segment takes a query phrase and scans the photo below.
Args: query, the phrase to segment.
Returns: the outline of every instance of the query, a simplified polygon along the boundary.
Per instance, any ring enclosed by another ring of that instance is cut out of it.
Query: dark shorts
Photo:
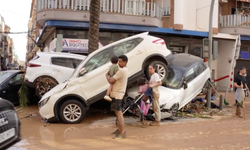
[[[112,98],[111,105],[111,111],[122,111],[122,100],[119,100]]]

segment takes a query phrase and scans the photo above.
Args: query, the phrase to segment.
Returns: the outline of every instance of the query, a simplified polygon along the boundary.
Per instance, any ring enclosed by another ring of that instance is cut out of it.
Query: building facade
[[[36,11],[37,7],[36,4],[37,0],[32,0],[31,6],[30,15],[28,23],[28,33],[27,37],[26,54],[26,61],[25,61],[26,63],[35,56],[35,55],[37,51],[40,51],[40,49],[41,48],[37,47],[36,43],[35,39],[36,40],[38,34],[37,33],[39,32],[39,28],[36,27],[37,23],[36,18]]]
[[[168,48],[174,53],[189,53],[203,58],[203,39],[208,38],[209,14],[211,0],[137,0],[101,0],[100,29],[99,39],[102,45],[107,45],[112,41],[116,41],[123,38],[146,31],[153,35],[163,38],[166,42]],[[80,45],[76,42],[85,42],[87,44],[89,20],[90,13],[89,15],[90,0],[36,0],[36,28],[40,30],[36,42],[38,44],[42,51],[53,51],[58,41],[58,37],[63,37],[63,41],[72,39],[71,45]],[[235,59],[237,43],[239,33],[221,32],[222,28],[221,22],[222,10],[229,2],[229,1],[225,3],[225,0],[215,0],[212,26],[214,40],[218,41],[218,49],[219,59],[213,60],[211,69],[212,73],[212,78],[217,81],[217,86],[225,89],[227,86],[228,80],[217,80],[223,77],[234,74],[231,69],[235,67],[231,62]],[[84,54],[87,51],[75,50],[62,42],[62,51]],[[230,89],[232,89],[232,81],[230,81]]]
[[[7,65],[10,63],[12,63],[13,59],[13,50],[12,52],[13,46],[13,42],[12,38],[9,37],[8,33],[10,32],[11,28],[7,25],[5,23],[4,19],[0,14],[0,50],[1,60],[0,65],[1,63],[0,67],[1,65],[0,69],[2,70],[6,70],[7,69]]]
[[[248,75],[250,75],[250,65],[249,67],[250,59],[250,9],[250,0],[227,0],[226,2],[222,4],[220,11],[220,32],[224,33],[241,35],[241,47],[240,56],[236,63],[235,72],[238,72],[239,68],[242,67],[246,67],[248,72]],[[250,81],[250,76],[247,76],[247,80]]]

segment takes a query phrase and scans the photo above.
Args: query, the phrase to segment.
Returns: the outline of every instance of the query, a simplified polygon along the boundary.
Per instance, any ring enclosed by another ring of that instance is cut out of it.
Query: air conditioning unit
[[[228,0],[221,0],[222,3],[228,3]]]

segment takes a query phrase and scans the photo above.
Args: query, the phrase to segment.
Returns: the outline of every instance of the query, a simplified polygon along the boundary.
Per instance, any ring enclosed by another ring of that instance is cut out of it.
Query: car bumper
[[[40,106],[40,102],[39,105],[39,113],[42,119],[46,122],[57,122],[58,120],[54,113],[53,108],[48,104],[43,105],[45,106]]]

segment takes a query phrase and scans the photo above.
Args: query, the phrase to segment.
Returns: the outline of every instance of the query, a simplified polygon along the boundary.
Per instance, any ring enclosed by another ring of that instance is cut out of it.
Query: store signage
[[[88,50],[88,39],[63,39],[62,42],[62,51],[76,51],[87,52]],[[99,41],[99,48],[103,47],[101,43]]]

